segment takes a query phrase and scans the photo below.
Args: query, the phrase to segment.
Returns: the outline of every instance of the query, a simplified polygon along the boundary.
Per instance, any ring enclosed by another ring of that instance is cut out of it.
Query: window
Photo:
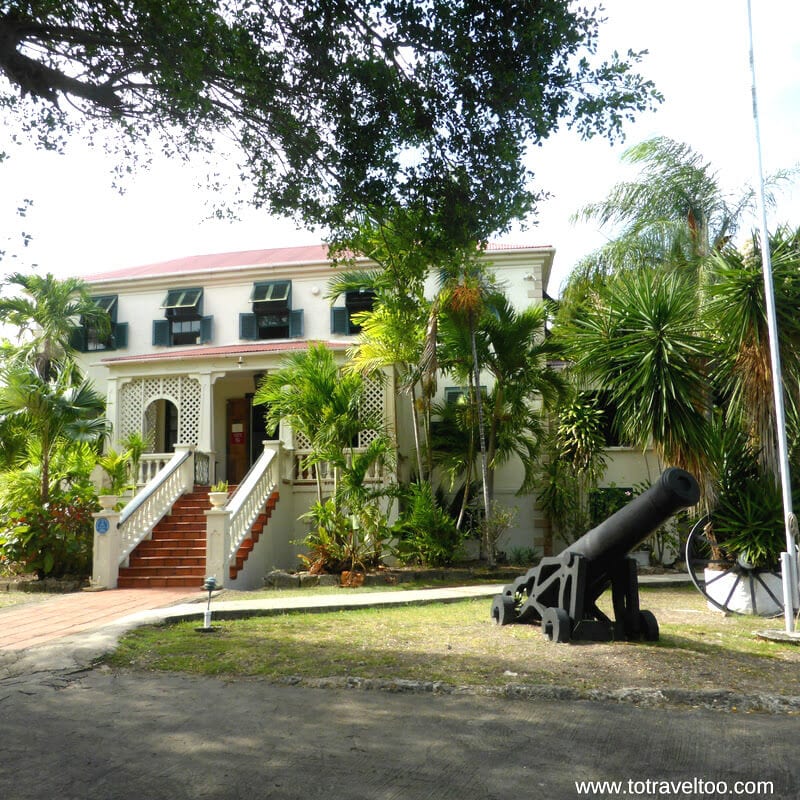
[[[203,288],[186,288],[170,289],[161,305],[164,310],[164,319],[153,320],[153,344],[159,346],[170,346],[204,344],[212,339],[212,325],[213,317],[202,315]]]
[[[93,297],[92,301],[97,305],[99,309],[108,315],[110,324],[108,332],[101,332],[82,318],[80,326],[76,329],[73,338],[73,347],[82,352],[93,352],[118,349],[127,347],[128,323],[118,323],[117,316],[118,298],[116,294],[107,296]]]
[[[345,293],[345,307],[332,307],[331,312],[331,333],[351,335],[361,332],[361,326],[353,320],[353,316],[359,312],[370,311],[374,308],[376,296],[374,291],[367,289],[352,290]]]
[[[252,312],[239,314],[240,338],[250,340],[269,340],[289,338],[300,338],[304,335],[303,314],[302,309],[292,309],[292,288],[291,281],[255,282],[249,299],[252,305]]]
[[[446,405],[454,405],[466,403],[468,399],[469,390],[465,387],[445,387],[445,401]],[[488,397],[487,387],[485,385],[481,385],[480,389],[482,398],[485,401]]]

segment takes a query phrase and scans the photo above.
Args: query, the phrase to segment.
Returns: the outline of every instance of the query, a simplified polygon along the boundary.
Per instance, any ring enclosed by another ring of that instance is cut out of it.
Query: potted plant
[[[784,528],[781,492],[771,475],[754,475],[734,492],[726,492],[721,495],[701,535],[708,561],[704,569],[704,592],[712,605],[727,611],[773,616],[780,613],[782,608],[782,590],[780,568],[780,554],[785,547]]]
[[[228,491],[229,486],[228,481],[219,481],[210,487],[209,494],[209,500],[213,508],[217,509],[223,507],[227,501],[229,492]]]

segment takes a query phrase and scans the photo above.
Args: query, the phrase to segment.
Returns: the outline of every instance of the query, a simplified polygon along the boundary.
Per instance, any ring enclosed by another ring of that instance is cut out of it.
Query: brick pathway
[[[95,592],[78,592],[0,609],[0,650],[21,650],[73,634],[99,627],[137,612],[203,599],[207,596],[205,592],[192,592],[184,588],[163,588],[159,589],[119,589]]]

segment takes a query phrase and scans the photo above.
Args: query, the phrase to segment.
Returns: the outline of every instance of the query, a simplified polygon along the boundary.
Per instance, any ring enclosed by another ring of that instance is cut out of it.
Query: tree
[[[729,425],[739,425],[748,435],[751,447],[757,454],[761,470],[779,482],[780,474],[777,440],[777,427],[762,262],[762,246],[756,234],[742,251],[729,246],[711,256],[707,270],[707,282],[704,288],[709,329],[717,332],[714,341],[714,375],[720,396],[725,399],[727,421]],[[796,311],[800,301],[800,231],[782,228],[770,237],[770,248],[783,383],[787,405],[792,412],[797,408],[800,379],[800,324]],[[790,413],[790,439],[797,439],[796,413]]]
[[[438,330],[440,316],[445,315],[466,333],[466,340],[469,350],[467,376],[476,413],[477,435],[484,513],[486,517],[485,530],[489,529],[492,507],[490,495],[490,481],[484,418],[484,400],[480,385],[480,363],[477,347],[477,327],[487,299],[492,292],[491,279],[484,266],[478,261],[477,251],[461,253],[459,257],[440,266],[439,273],[439,290],[431,308],[426,339],[425,349],[422,354],[422,372],[435,388],[436,374],[439,368],[438,350],[439,336]],[[489,548],[488,557],[492,566],[493,554]]]
[[[19,132],[46,147],[61,147],[67,134],[80,128],[92,135],[102,126],[118,131],[123,157],[158,131],[169,153],[212,152],[231,140],[238,149],[239,165],[255,203],[339,230],[348,226],[354,214],[365,208],[413,207],[426,212],[434,231],[452,239],[481,241],[533,210],[538,199],[522,161],[527,147],[540,143],[563,123],[585,135],[618,136],[623,122],[661,99],[652,85],[633,70],[643,55],[632,52],[592,65],[601,20],[597,13],[554,0],[496,3],[485,0],[446,0],[433,4],[402,0],[376,0],[239,4],[228,0],[110,0],[101,4],[80,0],[23,2],[10,0],[0,12],[0,103],[15,115]]]
[[[536,481],[539,454],[544,440],[543,414],[564,396],[565,383],[547,362],[558,353],[557,346],[545,333],[547,306],[540,304],[518,312],[501,292],[494,290],[482,295],[480,316],[476,324],[459,309],[443,315],[439,329],[440,365],[459,380],[468,382],[469,389],[463,403],[454,409],[443,409],[444,435],[452,436],[453,423],[466,432],[466,450],[456,460],[450,447],[451,472],[465,471],[461,517],[467,502],[476,442],[480,442],[481,424],[485,426],[485,484],[484,503],[488,511],[484,533],[490,528],[494,511],[494,478],[496,469],[514,455],[520,459],[524,472],[518,492],[531,491]],[[481,372],[489,373],[494,381],[485,396],[480,384]],[[494,558],[493,544],[485,536],[484,549],[491,564]],[[485,419],[479,411],[485,408]],[[440,436],[439,447],[445,443]]]
[[[547,305],[542,303],[517,312],[505,296],[494,297],[489,310],[482,319],[479,337],[484,340],[485,355],[481,365],[492,375],[494,382],[489,404],[490,417],[487,441],[487,457],[490,468],[490,503],[494,498],[494,470],[514,453],[520,457],[525,471],[520,491],[530,491],[534,484],[538,457],[544,436],[542,421],[544,414],[554,409],[565,398],[566,384],[560,373],[553,369],[550,362],[562,356],[560,344],[547,335],[546,327],[549,310]]]
[[[605,227],[616,227],[614,237],[599,250],[583,259],[569,279],[569,285],[582,284],[589,278],[640,267],[688,270],[696,275],[705,259],[712,253],[721,251],[735,236],[746,213],[755,211],[755,193],[749,186],[736,193],[726,193],[713,166],[687,144],[664,137],[656,137],[633,146],[623,153],[622,161],[641,167],[636,179],[616,184],[604,200],[586,205],[576,213],[575,219],[594,221]],[[767,178],[768,202],[774,203],[773,190],[795,174],[795,170],[782,170]]]
[[[267,425],[274,425],[282,419],[309,440],[311,451],[305,463],[314,468],[317,484],[317,501],[302,518],[312,523],[312,530],[305,541],[312,554],[305,558],[313,568],[352,569],[380,559],[381,546],[388,535],[388,526],[379,502],[389,494],[386,485],[369,486],[368,475],[376,465],[391,467],[394,462],[394,444],[384,427],[382,416],[378,414],[368,415],[361,406],[365,383],[359,374],[351,371],[346,373],[336,364],[332,352],[321,344],[311,344],[307,352],[291,354],[278,371],[269,374],[256,392],[255,404],[268,404]],[[332,479],[328,497],[323,495],[322,464]],[[367,431],[369,435],[363,447],[359,447],[359,435]]]
[[[699,319],[701,309],[694,281],[682,273],[642,270],[622,272],[608,279],[583,317],[564,332],[576,371],[588,381],[607,390],[615,402],[625,438],[643,449],[652,444],[666,464],[682,467],[701,477],[705,472],[706,418],[710,397],[710,386],[707,372],[710,352],[710,340]]]
[[[44,275],[14,273],[6,278],[5,286],[11,288],[14,294],[8,297],[0,297],[0,321],[15,326],[18,331],[18,355],[29,362],[43,381],[48,382],[57,363],[69,358],[74,351],[72,344],[75,333],[82,324],[90,325],[101,333],[109,331],[110,323],[108,314],[92,301],[84,282],[77,278],[56,279],[52,274]]]
[[[4,365],[0,373],[0,420],[7,419],[26,429],[29,437],[37,441],[41,455],[40,501],[43,506],[47,505],[50,494],[50,459],[60,441],[85,442],[96,442],[108,432],[108,424],[103,416],[105,409],[104,399],[96,393],[90,381],[78,377],[76,368],[70,361],[57,367],[51,365],[47,380],[37,370],[12,361]]]
[[[332,302],[348,291],[368,290],[374,294],[373,310],[356,315],[353,321],[360,326],[357,344],[349,353],[351,369],[375,379],[384,379],[384,368],[394,368],[400,391],[411,396],[410,410],[418,479],[424,479],[423,444],[420,434],[419,396],[425,409],[429,406],[430,399],[421,381],[419,361],[423,345],[430,303],[425,296],[425,279],[430,269],[443,255],[438,251],[421,245],[415,236],[421,225],[419,214],[412,211],[396,210],[391,217],[382,221],[366,216],[347,238],[332,248],[332,254],[343,269],[329,283],[328,297]],[[364,255],[377,265],[377,269],[367,270],[357,268],[354,257],[356,253]]]

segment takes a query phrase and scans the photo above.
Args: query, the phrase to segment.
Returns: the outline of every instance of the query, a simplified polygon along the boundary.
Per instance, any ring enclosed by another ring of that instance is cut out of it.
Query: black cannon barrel
[[[678,511],[696,504],[701,496],[699,486],[692,474],[675,467],[666,469],[657,481],[643,493],[566,548],[564,552],[576,553],[585,557],[589,563],[590,572],[596,574],[608,564],[621,559]]]

